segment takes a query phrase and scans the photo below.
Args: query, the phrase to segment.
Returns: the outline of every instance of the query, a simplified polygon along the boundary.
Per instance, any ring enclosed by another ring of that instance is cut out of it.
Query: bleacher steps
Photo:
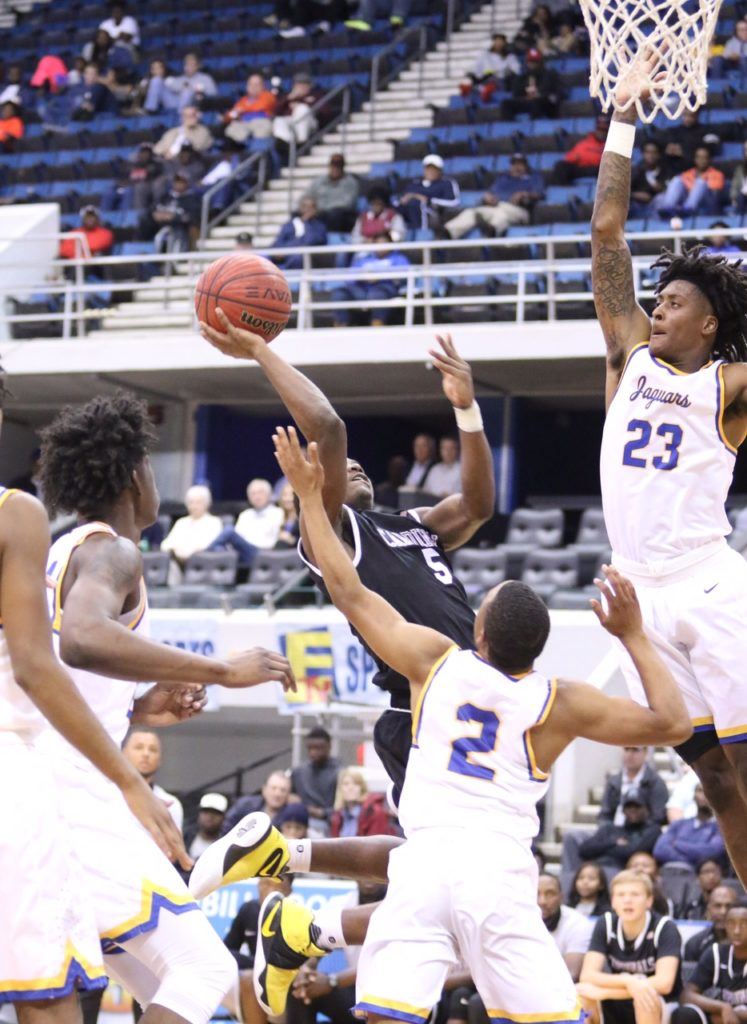
[[[600,809],[599,804],[583,804],[576,807],[575,817],[575,821],[579,823],[590,824],[595,824],[598,819]]]

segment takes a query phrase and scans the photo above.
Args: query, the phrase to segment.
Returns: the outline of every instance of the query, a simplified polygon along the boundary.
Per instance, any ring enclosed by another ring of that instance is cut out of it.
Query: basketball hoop
[[[634,104],[641,120],[650,123],[659,111],[672,121],[679,118],[685,109],[693,111],[706,102],[707,70],[710,44],[722,0],[579,0],[591,42],[590,95],[600,99],[605,112],[612,108],[625,111]],[[623,105],[616,105],[613,96],[620,84],[626,85],[631,97]],[[649,92],[648,99],[641,101],[640,94],[644,90]]]

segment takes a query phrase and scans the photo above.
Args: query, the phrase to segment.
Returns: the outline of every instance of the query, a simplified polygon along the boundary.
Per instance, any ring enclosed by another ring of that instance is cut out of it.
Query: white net
[[[650,123],[659,111],[672,120],[679,118],[685,109],[695,110],[706,101],[709,48],[722,0],[579,0],[591,42],[590,94],[601,100],[604,109],[628,110],[634,103],[641,120]],[[619,85],[621,95],[614,97]]]

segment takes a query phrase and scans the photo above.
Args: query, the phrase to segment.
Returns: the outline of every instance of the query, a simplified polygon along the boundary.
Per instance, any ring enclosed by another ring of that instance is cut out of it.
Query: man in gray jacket
[[[333,154],[330,158],[327,172],[312,181],[308,195],[315,201],[319,217],[331,232],[351,232],[357,216],[357,202],[360,190],[359,182],[355,176],[345,172],[345,160],[343,154]]]

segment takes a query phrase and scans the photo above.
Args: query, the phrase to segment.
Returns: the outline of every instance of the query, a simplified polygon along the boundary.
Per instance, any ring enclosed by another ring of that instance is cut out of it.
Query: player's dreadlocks
[[[663,268],[657,288],[657,294],[674,280],[684,280],[693,284],[706,296],[718,321],[718,327],[712,353],[713,357],[730,362],[747,362],[747,276],[742,269],[742,260],[729,261],[724,255],[712,256],[704,254],[705,246],[696,245],[677,255],[665,249],[651,268]]]
[[[540,655],[548,638],[550,627],[549,613],[543,601],[527,584],[519,581],[508,581],[496,593],[486,611],[484,629],[491,663],[504,671],[509,671],[525,669]]]
[[[84,516],[99,514],[109,509],[131,482],[133,472],[151,448],[156,438],[149,421],[145,404],[127,392],[118,391],[110,396],[98,396],[81,406],[67,406],[42,433],[41,480],[45,502],[50,511],[77,512]]]

